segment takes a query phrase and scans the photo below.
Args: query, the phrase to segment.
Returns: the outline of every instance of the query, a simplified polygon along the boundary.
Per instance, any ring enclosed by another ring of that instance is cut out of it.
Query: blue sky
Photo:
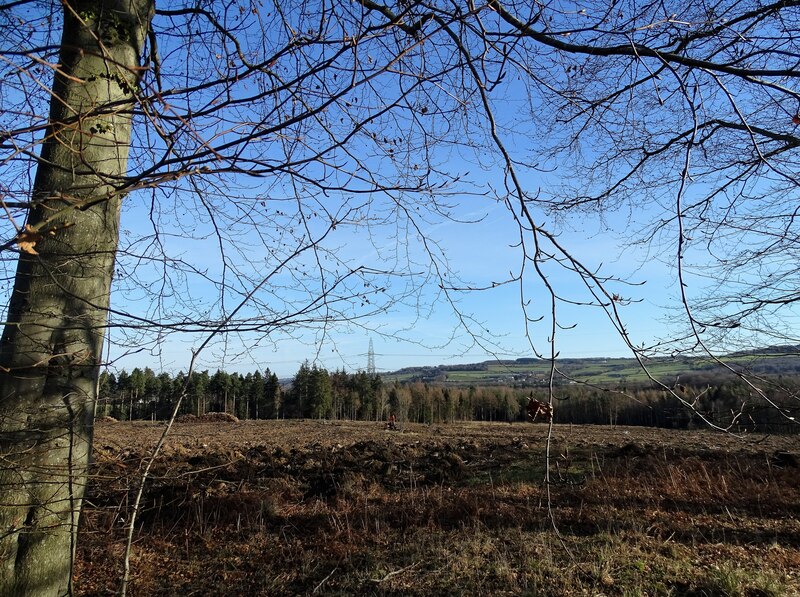
[[[311,323],[253,333],[219,335],[205,348],[197,363],[200,368],[246,371],[269,368],[283,377],[291,376],[305,359],[330,369],[354,370],[366,367],[369,339],[373,340],[378,370],[390,371],[407,366],[473,362],[496,358],[516,358],[550,354],[550,296],[528,263],[524,280],[487,289],[519,272],[522,255],[518,245],[520,232],[506,203],[486,195],[486,190],[503,188],[504,170],[496,155],[476,149],[446,147],[432,159],[466,181],[439,199],[450,207],[448,218],[431,211],[413,212],[414,205],[425,205],[425,196],[377,196],[303,194],[300,208],[291,197],[296,188],[283,182],[242,179],[226,180],[220,191],[205,186],[200,194],[184,188],[162,206],[143,194],[131,199],[123,215],[123,225],[132,239],[147,235],[153,209],[168,256],[186,260],[217,281],[226,275],[226,291],[191,273],[170,299],[158,301],[140,289],[115,294],[116,305],[132,312],[149,311],[154,318],[183,313],[218,318],[232,309],[293,246],[308,246],[307,235],[325,235],[317,254],[308,250],[275,274],[255,295],[260,306],[245,305],[244,311],[256,318],[321,294],[320,279],[330,278],[332,272],[362,267],[393,270],[394,275],[369,277],[375,285],[386,285],[387,292],[366,305],[351,301],[334,319],[356,318],[354,322]],[[557,235],[560,243],[589,270],[631,283],[608,282],[608,291],[624,298],[617,304],[633,344],[649,346],[683,331],[672,322],[682,319],[674,263],[674,228],[667,225],[657,243],[635,244],[650,224],[669,214],[669,193],[665,206],[654,202],[554,216],[532,206],[537,223]],[[631,357],[631,352],[602,309],[582,303],[593,302],[582,280],[574,273],[548,263],[542,267],[559,297],[555,349],[561,357]],[[174,371],[184,369],[207,334],[182,334],[123,357],[134,343],[124,340],[108,354],[116,367],[146,366]],[[548,174],[521,167],[526,190],[557,188],[569,183],[570,169],[566,166]],[[349,205],[356,211],[332,231],[324,218],[304,220],[308,228],[298,237],[299,213],[340,212]],[[451,292],[452,305],[439,289],[432,262],[446,272],[454,286],[485,288],[481,290]],[[522,156],[530,151],[525,133],[536,134],[535,127],[512,129],[505,138],[516,143],[514,150]],[[134,270],[141,278],[159,281],[158,259]],[[398,199],[410,206],[414,221],[394,209]],[[543,319],[525,329],[522,301],[528,302],[528,317]],[[207,203],[212,209],[223,239],[204,210]],[[327,260],[327,273],[319,276],[316,259]],[[252,220],[250,226],[236,225],[243,212]],[[228,207],[228,195],[238,196],[236,210]],[[423,249],[421,235],[430,245],[433,256]],[[693,279],[693,291],[708,283]],[[121,341],[112,328],[112,345]],[[173,230],[173,237],[162,237],[165,229]]]
[[[379,370],[550,353],[550,295],[528,262],[522,282],[490,287],[520,273],[520,191],[535,220],[589,270],[624,281],[607,282],[632,344],[648,346],[685,333],[676,266],[677,224],[674,220],[684,165],[684,145],[672,140],[696,118],[743,119],[793,135],[790,108],[776,109],[775,88],[694,69],[651,80],[647,73],[661,63],[621,57],[594,61],[514,38],[512,45],[488,47],[476,29],[463,29],[465,48],[474,52],[483,82],[476,84],[447,33],[431,25],[430,38],[364,32],[384,16],[363,14],[357,3],[326,5],[337,17],[321,21],[311,5],[287,4],[284,13],[242,10],[218,15],[236,33],[238,46],[196,15],[158,15],[155,24],[162,61],[163,97],[149,71],[141,88],[151,95],[149,117],[138,116],[129,164],[131,175],[164,176],[159,188],[136,191],[125,199],[118,269],[112,300],[112,316],[108,360],[114,367],[183,370],[215,324],[236,312],[237,331],[216,336],[200,354],[198,367],[246,371],[269,368],[290,376],[306,358],[329,368],[362,369],[371,338]],[[763,279],[771,281],[763,296],[789,295],[800,285],[793,213],[798,201],[790,153],[766,167],[755,159],[750,134],[735,130],[692,153],[681,200],[694,241],[685,233],[684,290],[692,301],[721,297],[709,310],[735,312],[727,294],[745,296]],[[601,308],[597,308],[580,277],[549,260],[541,265],[559,297],[555,348],[562,357],[626,356],[631,353]],[[46,115],[48,70],[31,77],[22,51],[18,62],[3,65],[3,98],[11,108],[0,114],[0,122],[33,152],[39,139],[25,130]],[[665,44],[700,12],[678,22],[659,13],[668,7],[631,4],[615,17],[648,42]],[[798,320],[791,304],[755,321],[751,331],[727,334],[755,345],[797,336]],[[598,193],[634,169],[646,147],[666,149],[612,193],[588,207],[553,213],[546,204]],[[9,196],[24,199],[31,186],[31,162],[13,157],[0,163]],[[559,11],[556,3],[549,28],[581,26],[605,11]],[[52,18],[32,23],[39,4],[15,8],[44,45]],[[772,44],[775,23],[747,30],[749,38]],[[569,39],[605,43],[600,22]],[[296,45],[296,32],[319,28],[319,44]],[[493,131],[511,157],[520,187],[515,189]],[[783,234],[782,243],[768,259],[759,260],[758,249]],[[506,27],[487,6],[481,16],[501,33]],[[608,92],[644,79],[630,98]],[[726,186],[706,207],[700,202],[714,185]],[[148,320],[190,331],[148,329]],[[602,98],[602,118],[596,120],[592,97]],[[438,286],[489,288],[445,293]],[[663,220],[665,226],[647,243],[648,230]],[[522,303],[530,318],[544,317],[526,329]],[[169,91],[210,81],[202,90]],[[715,53],[713,39],[696,51]],[[242,58],[267,65],[250,70]],[[703,100],[692,104],[686,85]],[[523,233],[530,257],[533,235]],[[25,46],[30,40],[20,33],[15,43]],[[188,25],[199,34],[182,37]],[[365,36],[352,44],[354,31]]]
[[[330,369],[344,368],[350,371],[366,367],[369,339],[373,340],[378,370],[391,371],[405,366],[473,362],[487,359],[528,357],[533,355],[524,327],[519,284],[514,283],[491,289],[455,294],[459,311],[474,318],[469,331],[460,325],[453,308],[439,295],[433,281],[418,292],[423,308],[397,303],[355,325],[335,325],[321,333],[320,326],[256,337],[252,334],[222,336],[208,347],[198,362],[201,368],[249,371],[268,367],[283,377],[292,375],[306,358]],[[631,302],[621,309],[634,342],[649,344],[664,336],[666,307],[675,306],[675,291],[668,265],[653,259],[645,260],[633,250],[623,250],[625,231],[639,225],[628,221],[628,215],[605,214],[606,224],[618,223],[624,232],[603,230],[597,220],[585,215],[567,221],[560,240],[591,269],[603,265],[605,271],[640,283],[620,290]],[[500,280],[519,267],[520,250],[513,246],[518,232],[504,205],[470,197],[456,200],[464,204],[460,213],[481,221],[470,223],[443,221],[432,223],[423,231],[430,239],[438,241],[453,273],[481,287]],[[562,357],[630,356],[630,352],[601,310],[588,306],[559,305],[558,316],[563,329],[557,331],[556,348]],[[175,370],[186,369],[192,350],[198,346],[204,335],[187,335],[170,338],[155,351],[140,352],[118,359],[116,367],[148,366],[158,369]],[[373,246],[374,239],[365,238],[365,231],[357,228],[333,235],[330,244],[353,263],[373,265],[395,249],[389,241]],[[531,340],[542,354],[549,354],[549,297],[533,275],[523,283],[532,316],[545,316],[544,321],[531,325]],[[209,269],[218,268],[216,248],[211,240],[175,239],[177,254],[199,255],[207,250]],[[554,270],[551,281],[559,293],[576,301],[587,298],[576,276]],[[125,213],[123,223],[135,228],[143,219],[144,204]],[[146,296],[133,293],[124,305],[134,311],[150,303]],[[424,263],[417,241],[411,240],[408,248]],[[198,293],[212,303],[216,296],[212,289]],[[111,354],[113,359],[124,352],[117,348]],[[470,332],[482,337],[477,342]],[[118,332],[111,330],[112,341]]]

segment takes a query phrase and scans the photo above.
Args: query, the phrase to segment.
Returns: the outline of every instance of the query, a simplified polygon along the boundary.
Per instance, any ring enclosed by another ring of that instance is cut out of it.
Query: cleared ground
[[[740,438],[709,432],[557,425],[552,436],[550,484],[544,483],[546,425],[494,424],[409,425],[393,433],[379,423],[275,421],[249,422],[193,421],[176,424],[146,490],[146,505],[133,549],[133,595],[339,595],[362,594],[399,595],[796,595],[800,586],[800,487],[797,437],[755,436]],[[76,582],[79,595],[107,595],[116,588],[121,562],[123,530],[143,458],[164,427],[159,423],[97,423],[95,469],[79,544]]]

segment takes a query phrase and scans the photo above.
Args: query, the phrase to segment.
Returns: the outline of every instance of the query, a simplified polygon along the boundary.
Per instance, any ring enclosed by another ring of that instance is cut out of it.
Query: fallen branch
[[[336,567],[313,589],[312,594],[315,594],[322,586],[338,569],[338,567]]]
[[[368,579],[372,582],[379,584],[384,582],[391,578],[408,570],[417,566],[420,562],[415,562],[410,565],[401,569],[391,572],[387,573],[383,578],[379,579]]]

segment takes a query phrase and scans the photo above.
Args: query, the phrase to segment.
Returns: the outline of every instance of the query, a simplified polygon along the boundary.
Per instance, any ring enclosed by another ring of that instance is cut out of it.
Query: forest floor
[[[131,595],[425,595],[606,595],[783,596],[800,594],[800,437],[752,435],[742,438],[705,431],[674,431],[632,427],[554,426],[550,454],[550,483],[544,483],[547,424],[467,423],[401,426],[399,431],[384,430],[381,423],[289,421],[196,421],[176,423],[148,482],[133,545]],[[93,473],[80,532],[75,576],[77,596],[110,595],[119,587],[125,528],[144,458],[164,428],[160,423],[100,422],[96,425]]]

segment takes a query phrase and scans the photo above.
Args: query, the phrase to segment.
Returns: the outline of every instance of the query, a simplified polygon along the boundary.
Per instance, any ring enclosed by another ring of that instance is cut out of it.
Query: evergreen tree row
[[[468,420],[513,422],[525,420],[525,407],[531,395],[540,400],[549,400],[546,389],[503,386],[466,387],[418,382],[385,384],[380,376],[360,372],[352,374],[341,371],[329,373],[326,369],[304,362],[290,384],[281,385],[276,375],[269,370],[245,374],[201,371],[189,377],[187,394],[179,413],[200,416],[209,412],[225,412],[242,419],[307,418],[384,421],[394,414],[398,422],[443,423]],[[659,389],[645,387],[627,388],[599,388],[577,384],[557,388],[554,415],[555,423],[631,425],[684,429],[704,426],[703,421],[676,397]],[[686,401],[695,402],[697,410],[722,427],[735,422],[738,430],[752,429],[767,432],[798,432],[787,417],[796,416],[796,390],[786,387],[788,379],[767,389],[769,399],[777,408],[756,407],[763,401],[752,399],[750,388],[735,380],[727,380],[715,386],[699,384],[680,387]],[[124,420],[138,419],[163,420],[168,418],[187,380],[185,374],[156,374],[148,368],[101,375],[98,414]]]
[[[225,412],[243,419],[262,419],[282,416],[282,389],[276,374],[267,369],[263,374],[258,371],[244,375],[219,371],[211,374],[207,371],[193,372],[188,380],[187,394],[178,413],[200,416],[209,412]],[[142,369],[136,368],[129,373],[123,370],[118,374],[103,372],[100,380],[97,416],[110,416],[120,420],[165,420],[169,418],[180,395],[187,383],[186,375],[182,372],[172,376],[166,373],[156,374],[149,368]]]

